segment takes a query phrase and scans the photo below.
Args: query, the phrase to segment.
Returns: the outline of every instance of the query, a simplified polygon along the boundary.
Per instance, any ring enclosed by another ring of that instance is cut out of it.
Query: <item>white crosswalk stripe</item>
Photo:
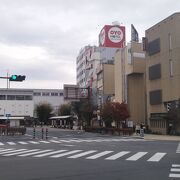
[[[59,150],[51,152],[38,155],[32,156],[35,157],[42,157],[49,156],[50,155],[59,153],[67,151],[68,150]]]
[[[50,142],[57,143],[62,143],[60,141],[54,140],[49,140]]]
[[[7,144],[12,145],[16,145],[16,143],[12,142],[7,142]]]
[[[43,141],[38,141],[46,144],[50,143],[51,142],[45,141],[41,140]]]
[[[12,149],[14,150],[3,151],[5,152],[0,152],[1,156],[3,154],[13,153],[23,151],[28,149],[20,149],[16,150]]]
[[[41,149],[31,149],[33,150],[28,150],[17,152],[11,153],[9,155],[9,153],[2,156],[10,156],[17,155],[25,153],[28,153],[40,150]]]
[[[169,175],[170,178],[180,178],[180,164],[172,164],[172,168],[170,169],[171,173]]]
[[[176,153],[180,153],[180,143],[179,143],[177,148]]]
[[[57,155],[50,156],[50,157],[55,158],[57,158],[65,156],[72,154],[73,154],[83,151],[81,150],[75,150],[68,152],[59,154]]]
[[[114,151],[104,151],[102,152],[97,154],[86,158],[87,159],[96,159],[106,155],[113,152]]]
[[[33,141],[28,141],[29,143],[34,144],[41,144],[39,142]]]
[[[155,154],[150,158],[147,160],[153,162],[157,162],[161,160],[166,154],[167,153],[157,153]]]
[[[134,155],[126,159],[126,160],[131,161],[135,161],[141,158],[149,152],[139,152]]]
[[[22,145],[29,144],[27,142],[19,141],[17,142],[20,144],[24,144]]]
[[[108,160],[115,160],[125,155],[130,153],[130,151],[124,151],[120,152],[105,159]]]
[[[4,144],[0,142],[0,145],[4,145]]]
[[[91,151],[87,151],[76,155],[74,155],[67,158],[72,158],[73,159],[85,156],[91,154],[98,151],[94,150],[89,150]]]
[[[33,152],[19,155],[17,156],[23,156],[21,157],[29,156],[42,153],[51,151],[53,150],[40,150],[42,151]]]

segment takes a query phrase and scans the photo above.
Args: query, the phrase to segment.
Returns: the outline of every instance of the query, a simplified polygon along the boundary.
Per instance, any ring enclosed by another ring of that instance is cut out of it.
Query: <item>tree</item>
[[[116,123],[116,127],[119,128],[121,122],[126,121],[126,119],[130,117],[127,106],[123,101],[122,103],[116,102],[112,102],[113,110],[113,119],[114,119]]]
[[[35,108],[35,110],[37,117],[41,123],[44,122],[42,123],[47,124],[48,120],[52,115],[53,108],[52,107],[49,103],[39,103]]]
[[[71,115],[71,105],[69,104],[64,104],[60,106],[58,110],[58,115],[64,116],[67,115]]]
[[[106,127],[111,127],[111,125],[113,121],[113,107],[111,102],[107,102],[104,104],[103,105],[100,112],[101,117],[104,122]]]

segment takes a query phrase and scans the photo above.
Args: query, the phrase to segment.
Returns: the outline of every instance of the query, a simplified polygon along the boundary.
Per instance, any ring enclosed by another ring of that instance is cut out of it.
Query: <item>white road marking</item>
[[[120,152],[105,159],[106,160],[115,160],[131,152],[129,151],[124,151]]]
[[[68,150],[59,150],[51,152],[38,155],[32,156],[35,157],[40,157],[49,156],[50,155],[59,153],[67,151]]]
[[[96,154],[92,156],[85,158],[88,159],[97,159],[98,158],[106,155],[113,152],[114,151],[103,151],[103,152]]]
[[[166,154],[167,153],[158,153],[154,154],[150,159],[146,160],[152,162],[157,162],[161,160]]]
[[[39,142],[33,141],[28,141],[29,143],[36,144],[41,144]]]
[[[180,178],[180,174],[175,174],[171,173],[170,175],[169,173],[169,177],[176,178]]]
[[[40,140],[42,141],[38,141],[44,143],[46,144],[51,142]]]
[[[177,148],[176,153],[180,153],[180,143],[179,143]]]
[[[56,158],[63,157],[64,156],[77,153],[83,151],[81,150],[75,150],[68,152],[55,155],[49,157]]]
[[[72,158],[73,159],[85,156],[89,154],[91,154],[98,151],[94,150],[91,150],[89,151],[88,151],[78,154],[68,157],[68,158]]]
[[[16,143],[12,142],[7,142],[7,144],[12,145],[16,145]]]
[[[0,145],[4,145],[4,144],[0,142]]]
[[[131,161],[135,161],[139,159],[148,153],[149,152],[139,152],[134,155],[126,159],[126,160]]]
[[[29,153],[18,155],[19,156],[23,157],[28,156],[35,155],[33,154],[38,154],[51,151],[53,150],[41,150],[41,151]]]
[[[28,149],[20,149],[16,150],[12,149],[14,150],[7,150],[3,152],[0,152],[1,156],[3,154],[13,153],[23,151]]]
[[[3,155],[4,156],[10,156],[22,154],[36,151],[41,150],[39,149],[34,149],[32,150],[27,150],[19,152],[12,153]]]
[[[180,172],[180,168],[171,168],[171,170],[169,171],[174,172]]]
[[[62,143],[60,141],[54,140],[49,140],[50,142],[57,143]]]
[[[25,144],[29,144],[26,142],[20,141],[17,143],[25,145]]]
[[[172,167],[179,167],[180,169],[180,164],[172,164]]]

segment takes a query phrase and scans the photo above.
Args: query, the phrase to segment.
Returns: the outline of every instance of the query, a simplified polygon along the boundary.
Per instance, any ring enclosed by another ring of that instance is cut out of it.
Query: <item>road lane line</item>
[[[51,151],[53,150],[41,150],[41,151],[29,153],[18,155],[19,156],[23,157],[28,156],[35,155],[33,154],[38,154]]]
[[[12,153],[3,155],[4,156],[10,156],[22,154],[36,151],[41,150],[39,149],[34,149],[32,150],[27,150],[19,152]]]
[[[120,152],[116,154],[106,158],[105,160],[115,160],[131,152],[129,151],[123,151],[121,152]]]
[[[95,152],[97,152],[97,150],[91,150],[89,151],[88,151],[78,154],[68,157],[69,158],[73,158],[73,159],[85,156],[89,154],[91,154]]]
[[[68,152],[55,155],[49,157],[56,158],[63,157],[64,156],[77,153],[83,151],[81,150],[75,150]]]
[[[130,157],[125,160],[131,161],[135,161],[139,159],[148,153],[149,152],[139,152]]]
[[[157,162],[161,160],[167,153],[157,153],[155,154],[150,158],[146,161],[153,162]]]
[[[97,159],[98,158],[106,155],[113,152],[114,151],[103,151],[103,152],[96,154],[92,156],[85,158],[88,159]]]
[[[59,153],[67,151],[68,150],[59,150],[51,152],[38,155],[32,156],[35,157],[42,157],[50,155]]]

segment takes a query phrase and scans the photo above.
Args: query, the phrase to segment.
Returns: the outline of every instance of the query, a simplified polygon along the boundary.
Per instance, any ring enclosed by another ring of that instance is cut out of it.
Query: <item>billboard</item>
[[[125,47],[125,28],[124,26],[114,25],[105,25],[101,31],[99,35],[99,46],[102,47],[121,48]]]

